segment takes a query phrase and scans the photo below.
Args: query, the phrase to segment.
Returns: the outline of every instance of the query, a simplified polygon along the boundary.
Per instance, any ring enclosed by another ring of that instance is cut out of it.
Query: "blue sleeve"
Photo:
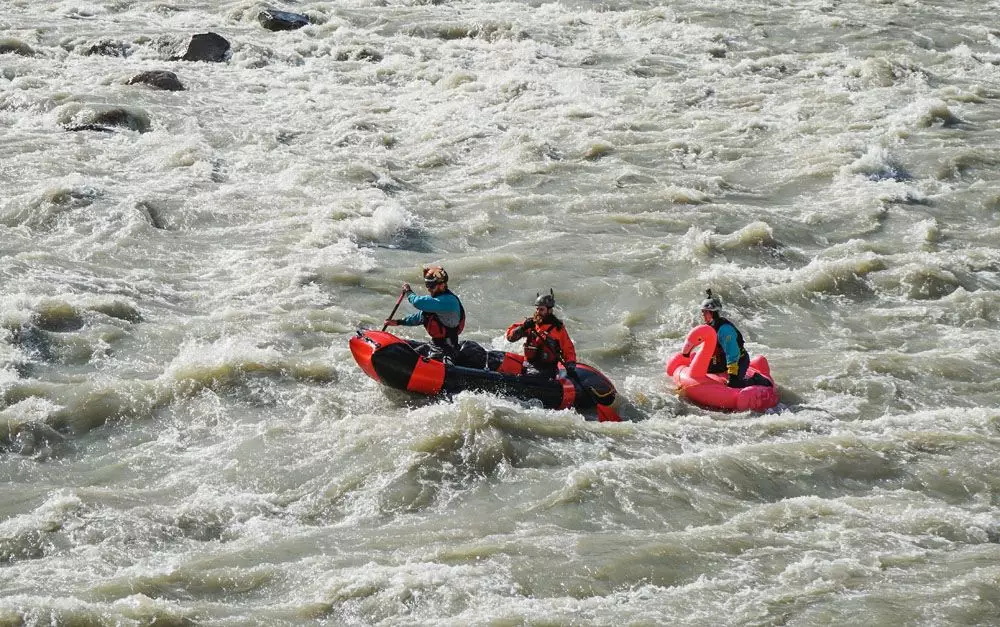
[[[453,294],[447,293],[437,297],[428,295],[418,296],[411,292],[407,297],[410,304],[419,310],[434,313],[444,313],[451,312],[458,313],[460,309],[459,301]]]
[[[416,312],[399,319],[399,324],[402,326],[420,326],[423,322],[423,312]]]
[[[728,324],[723,324],[717,333],[719,342],[724,350],[727,364],[735,363],[739,361],[740,355],[736,331],[732,325]]]

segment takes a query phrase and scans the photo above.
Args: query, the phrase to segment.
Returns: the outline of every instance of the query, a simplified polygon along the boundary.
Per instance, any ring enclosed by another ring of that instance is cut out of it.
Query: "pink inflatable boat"
[[[666,374],[674,380],[678,387],[679,394],[698,405],[715,409],[739,411],[763,411],[777,405],[779,401],[778,389],[771,376],[768,362],[764,356],[758,356],[752,359],[745,377],[750,379],[756,373],[766,378],[772,385],[753,385],[742,388],[731,388],[726,385],[727,378],[725,374],[710,374],[706,371],[716,349],[717,339],[715,330],[710,325],[701,325],[694,328],[688,335],[683,348],[666,363]]]

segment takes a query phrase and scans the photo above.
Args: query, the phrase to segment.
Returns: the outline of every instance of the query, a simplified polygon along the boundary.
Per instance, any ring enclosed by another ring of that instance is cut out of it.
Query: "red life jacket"
[[[561,340],[570,342],[569,337],[561,321],[553,316],[548,320],[526,331],[524,350],[525,358],[534,365],[544,368],[553,368],[561,361],[575,361],[575,355],[566,355],[563,350]]]
[[[466,313],[460,299],[449,290],[442,293],[448,293],[453,295],[459,301],[460,311],[460,318],[457,327],[448,327],[443,324],[436,313],[428,312],[423,312],[423,325],[435,345],[443,347],[448,347],[458,350],[459,335],[464,329],[466,321]]]

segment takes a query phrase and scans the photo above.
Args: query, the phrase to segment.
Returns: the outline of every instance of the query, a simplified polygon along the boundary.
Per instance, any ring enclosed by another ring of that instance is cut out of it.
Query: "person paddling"
[[[402,285],[403,293],[410,304],[419,311],[399,319],[385,319],[386,326],[424,326],[436,350],[428,351],[427,357],[435,357],[439,354],[450,359],[455,359],[459,349],[459,337],[465,327],[466,313],[458,296],[448,288],[448,274],[442,266],[428,266],[423,268],[423,279],[429,295],[417,296],[407,282]]]
[[[536,296],[534,315],[510,326],[506,334],[507,341],[516,342],[525,339],[524,350],[525,359],[538,374],[550,378],[556,377],[558,363],[562,362],[569,378],[576,380],[576,354],[574,345],[563,322],[554,315],[553,310],[555,304],[554,293],[550,288],[550,294]]]
[[[744,378],[750,363],[750,358],[745,346],[743,335],[731,321],[722,316],[722,300],[713,294],[711,289],[706,289],[706,297],[701,303],[700,308],[704,322],[713,328],[717,335],[716,349],[707,371],[716,374],[727,373],[727,386],[735,388],[741,388],[753,385],[770,385],[766,378],[755,376],[750,379]]]

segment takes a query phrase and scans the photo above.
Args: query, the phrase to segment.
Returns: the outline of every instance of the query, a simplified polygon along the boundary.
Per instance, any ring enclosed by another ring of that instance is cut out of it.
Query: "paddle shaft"
[[[400,294],[394,306],[387,319],[387,322],[383,326],[382,331],[384,332],[388,326],[388,320],[391,320],[393,316],[394,316],[406,293],[404,289]]]

